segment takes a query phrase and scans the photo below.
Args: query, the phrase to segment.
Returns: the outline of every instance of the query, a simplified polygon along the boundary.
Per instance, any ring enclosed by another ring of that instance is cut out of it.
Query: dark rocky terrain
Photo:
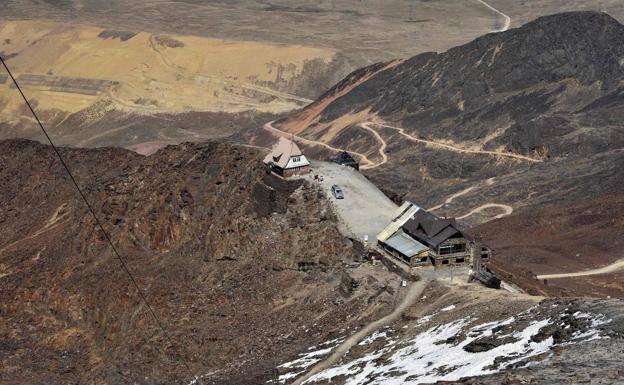
[[[0,372],[0,384],[261,384],[298,371],[283,365],[346,336],[386,314],[406,296],[398,277],[383,267],[352,263],[362,253],[362,245],[341,235],[329,203],[318,186],[301,180],[287,181],[264,172],[262,149],[220,141],[169,146],[148,157],[118,148],[60,149],[172,340],[159,329],[79,198],[51,148],[30,140],[4,140],[0,142]],[[339,147],[357,151],[380,163],[379,139],[357,123],[372,120],[401,128],[415,137],[482,151],[500,151],[532,157],[539,162],[452,151],[408,141],[393,128],[374,126],[386,146],[387,162],[363,172],[397,201],[409,199],[442,215],[456,216],[495,251],[492,269],[535,296],[622,297],[624,272],[540,283],[535,275],[595,268],[622,258],[624,135],[622,100],[624,73],[624,26],[604,13],[578,12],[544,17],[514,30],[485,36],[444,53],[425,53],[409,59],[376,64],[353,72],[308,107],[279,121],[278,128]],[[514,362],[522,346],[498,355],[484,376],[437,382],[441,384],[623,384],[624,310],[621,299],[543,298],[486,289],[475,284],[446,280],[443,271],[401,316],[374,338],[351,349],[336,365],[357,364],[355,370],[371,370],[367,382],[408,375],[402,368],[390,367],[400,348],[417,360],[423,334],[433,355],[448,348],[450,362],[420,362],[440,376],[462,368],[464,358],[526,340],[539,354]],[[161,144],[182,141],[190,131],[196,141],[233,134],[230,139],[270,146],[274,138],[266,130],[253,130],[274,115],[193,112],[155,116],[114,112],[85,125],[88,109],[71,116],[50,132],[59,143],[97,146],[118,144],[120,140],[150,144],[156,131]],[[52,19],[66,20],[76,13],[93,22],[111,14],[95,1],[41,1]],[[259,2],[260,9],[282,15],[336,14],[334,8]],[[158,3],[143,1],[127,9],[159,10],[154,17],[161,20],[180,15],[163,13]],[[25,12],[12,0],[3,6],[14,19]],[[321,158],[330,154],[318,146],[309,146],[307,153]],[[343,375],[316,382],[342,385],[348,377]],[[11,136],[21,136],[20,127],[0,125]],[[188,0],[179,12],[191,12],[198,3]],[[130,35],[114,33],[101,38],[128,39]],[[119,137],[97,134],[119,128]],[[542,352],[537,345],[545,341],[553,344]],[[134,26],[148,25],[149,14]],[[538,322],[546,322],[529,333],[525,331]],[[503,208],[511,211],[492,222]],[[376,373],[368,364],[389,370]],[[380,351],[379,357],[356,361]],[[353,10],[339,11],[351,18]],[[237,8],[226,3],[224,12]]]
[[[619,357],[624,351],[624,332],[623,305],[621,300],[548,300],[539,304],[545,308],[554,308],[560,312],[552,314],[553,319],[561,321],[560,325],[564,325],[571,319],[570,314],[577,311],[604,314],[611,322],[599,327],[603,336],[608,337],[584,342],[574,346],[556,346],[545,360],[532,363],[529,367],[521,367],[491,375],[464,379],[457,381],[440,381],[439,385],[462,384],[467,385],[514,384],[536,384],[543,385],[556,384],[569,385],[586,383],[591,384],[612,385],[624,383],[624,372]],[[556,327],[546,327],[538,334],[537,338],[552,337],[561,340],[570,337]],[[572,322],[568,327],[568,331],[573,330],[580,326],[580,322]]]
[[[460,284],[451,285],[439,281],[428,285],[423,296],[394,323],[369,335],[330,368],[311,379],[307,384],[362,384],[433,383],[442,385],[457,384],[502,384],[506,385],[535,384],[624,384],[624,372],[619,359],[624,345],[624,317],[622,300],[610,299],[540,298]]]
[[[265,153],[258,149],[219,142],[170,146],[148,157],[121,149],[60,149],[63,155],[146,296],[167,329],[172,341],[158,328],[74,190],[50,147],[28,140],[0,141],[0,209],[0,220],[3,230],[0,240],[0,376],[6,384],[126,383],[149,384],[260,384],[288,373],[281,365],[337,339],[388,313],[403,296],[397,277],[379,265],[353,267],[352,260],[360,254],[362,246],[340,235],[336,227],[337,220],[319,188],[304,181],[286,181],[265,173],[260,161]],[[444,325],[468,317],[472,319],[452,340],[440,341],[440,348],[450,349],[470,336],[471,326],[516,316],[514,324],[498,328],[494,337],[477,340],[466,347],[467,355],[509,343],[503,335],[521,331],[536,321],[551,320],[532,335],[533,342],[556,341],[550,352],[522,361],[540,369],[539,376],[529,368],[500,366],[501,372],[457,383],[512,383],[532,379],[538,383],[573,383],[586,380],[588,372],[599,383],[616,384],[623,374],[613,353],[622,349],[622,305],[620,300],[546,299],[497,291],[463,283],[450,285],[434,280],[422,296],[391,327],[391,336],[405,342],[434,325]],[[383,341],[354,347],[345,360],[375,351]],[[576,340],[582,333],[599,333],[599,341]],[[185,368],[185,362],[200,381],[194,382]],[[596,210],[597,201],[584,210]],[[593,318],[575,317],[584,312]]]
[[[183,365],[185,361],[196,375],[210,374],[210,383],[237,384],[263,383],[270,378],[275,362],[375,314],[386,306],[375,298],[384,298],[383,280],[361,285],[360,295],[350,297],[350,282],[342,264],[356,255],[353,244],[338,233],[334,216],[317,187],[296,181],[288,182],[266,174],[260,161],[264,153],[256,149],[213,142],[168,147],[148,158],[123,149],[104,148],[95,150],[62,149],[62,153],[152,306],[168,329],[173,346],[159,330],[73,188],[50,147],[28,140],[0,141],[0,221],[2,229],[0,243],[0,384],[51,384],[84,383],[188,384],[191,380]]]
[[[535,274],[543,274],[580,271],[601,266],[621,259],[624,241],[620,235],[624,230],[624,194],[619,193],[595,198],[568,201],[543,207],[538,210],[529,210],[477,226],[472,230],[478,234],[496,251],[496,257],[493,261],[493,268],[506,279],[516,282],[535,295],[564,296],[624,297],[624,271],[592,276],[550,280],[546,284],[535,279]]]
[[[503,258],[506,262],[513,259],[525,268],[529,276],[561,269],[594,267],[613,262],[618,250],[616,245],[607,253],[593,241],[578,236],[615,240],[622,229],[605,224],[617,222],[617,212],[608,205],[618,201],[623,186],[624,140],[622,85],[624,78],[624,26],[607,14],[592,12],[571,12],[542,17],[515,29],[483,36],[465,45],[440,53],[424,53],[403,61],[372,66],[354,72],[308,107],[276,123],[279,129],[364,154],[379,163],[380,140],[358,123],[371,121],[405,129],[406,135],[473,151],[492,151],[527,156],[535,162],[481,153],[465,153],[408,140],[395,128],[371,125],[386,143],[387,162],[363,172],[396,200],[409,199],[426,208],[437,206],[436,214],[458,217],[467,226],[483,223],[513,211],[517,233],[500,232],[500,223],[493,222],[487,235],[488,239],[507,253],[512,238],[517,250]],[[522,237],[526,247],[534,236],[541,238],[547,225],[535,225],[535,221],[548,221],[541,213],[544,208],[552,215],[562,210],[572,216],[551,231],[559,234],[531,249],[533,262],[519,257],[529,252],[516,242]],[[584,207],[588,199],[593,199],[604,207],[593,214],[591,223],[575,219],[570,207]],[[581,286],[595,294],[606,292],[585,281]],[[578,294],[578,287],[571,283],[569,289]],[[588,256],[589,260],[573,257],[577,254]],[[569,242],[573,233],[579,241]]]
[[[624,26],[606,14],[586,12],[574,12],[542,17],[517,29],[483,36],[467,44],[441,53],[424,53],[378,73],[329,104],[318,117],[317,124],[331,122],[344,115],[366,110],[388,122],[396,124],[421,137],[447,139],[457,142],[478,142],[485,149],[495,149],[502,146],[508,151],[554,158],[573,154],[586,156],[621,147],[623,135],[617,119],[622,113],[620,82],[624,76]],[[320,100],[335,93],[337,89],[331,89]],[[306,128],[314,133],[314,124]],[[283,127],[290,127],[287,120]]]
[[[498,150],[531,156],[548,162],[545,166],[445,151],[410,142],[401,137],[395,130],[379,127],[379,132],[387,139],[391,162],[368,172],[376,180],[396,183],[395,190],[413,197],[418,196],[421,203],[433,203],[427,191],[432,183],[439,188],[480,180],[488,177],[522,171],[522,177],[531,174],[531,167],[540,167],[539,174],[557,173],[575,161],[585,174],[598,173],[600,157],[620,162],[624,136],[620,119],[622,110],[620,82],[624,79],[624,67],[621,63],[624,52],[624,26],[606,14],[577,12],[543,17],[520,28],[481,37],[470,43],[441,54],[425,53],[380,71],[378,67],[356,71],[309,107],[280,122],[283,130],[299,132],[308,137],[330,138],[329,144],[351,148],[342,131],[348,131],[351,136],[366,134],[370,139],[351,149],[375,156],[378,142],[353,122],[380,119],[391,125],[405,128],[406,132],[420,138],[456,143],[458,147]],[[346,124],[340,118],[359,114],[363,116]],[[607,191],[615,174],[601,179]],[[541,188],[535,199],[548,190]],[[327,137],[329,131],[338,132]],[[363,75],[368,79],[359,82]]]

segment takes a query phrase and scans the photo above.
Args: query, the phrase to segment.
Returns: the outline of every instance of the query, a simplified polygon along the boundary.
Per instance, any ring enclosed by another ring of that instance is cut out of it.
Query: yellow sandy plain
[[[35,21],[0,22],[0,51],[7,55],[16,54],[7,61],[16,75],[28,74],[109,80],[119,82],[96,95],[88,95],[52,90],[46,86],[28,85],[23,87],[30,98],[36,99],[39,110],[58,115],[79,111],[100,100],[112,100],[115,108],[142,113],[198,111],[217,111],[236,112],[246,110],[284,112],[305,104],[308,100],[274,90],[263,82],[287,81],[300,74],[306,61],[319,59],[326,63],[332,60],[334,52],[328,49],[293,45],[283,45],[201,38],[192,36],[156,35],[141,32],[126,41],[116,38],[102,38],[98,36],[104,29],[91,26]],[[6,120],[23,114],[17,91],[10,89],[8,81],[0,86],[0,113]]]

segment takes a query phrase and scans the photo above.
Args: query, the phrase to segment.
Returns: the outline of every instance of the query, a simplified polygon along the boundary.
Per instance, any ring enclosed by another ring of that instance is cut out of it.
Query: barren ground
[[[329,162],[313,161],[312,166],[312,172],[304,178],[312,179],[315,174],[323,177],[323,182],[318,182],[334,207],[346,228],[347,234],[351,233],[361,240],[368,236],[369,244],[374,244],[376,235],[388,224],[396,213],[398,206],[393,202],[369,180],[365,176],[351,168]],[[344,195],[344,199],[336,199],[331,192],[331,187],[334,183],[342,188]]]
[[[504,26],[504,17],[479,1],[359,1],[296,2],[283,0],[233,1],[229,2],[180,0],[165,2],[150,0],[101,2],[86,0],[9,1],[0,3],[0,50],[22,80],[28,95],[47,124],[58,128],[59,141],[70,145],[91,146],[109,145],[124,146],[161,144],[229,135],[233,131],[209,132],[203,129],[203,122],[198,122],[187,131],[146,133],[150,128],[150,119],[164,113],[265,111],[275,113],[289,111],[316,97],[354,69],[376,62],[408,57],[427,51],[442,51]],[[567,2],[543,0],[528,4],[501,0],[486,3],[510,16],[512,27],[544,14],[573,9],[601,9],[620,19],[624,13],[624,5],[616,1],[595,2],[586,0]],[[32,122],[16,96],[7,91],[0,101],[0,114],[4,122],[3,137],[40,138],[29,128]],[[136,115],[142,126],[99,127],[106,140],[90,140],[80,132],[85,125],[91,127],[101,120],[111,125],[110,113]],[[218,121],[228,125],[238,119],[221,116]],[[101,80],[113,82],[105,87],[94,84]]]

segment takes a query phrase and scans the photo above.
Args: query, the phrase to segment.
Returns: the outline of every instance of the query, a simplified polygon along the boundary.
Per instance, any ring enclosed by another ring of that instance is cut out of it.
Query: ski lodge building
[[[383,249],[411,266],[420,266],[430,264],[436,266],[453,265],[458,264],[467,265],[471,264],[473,258],[480,258],[479,263],[485,264],[490,258],[492,252],[489,248],[480,246],[472,237],[459,229],[455,219],[440,218],[410,202],[405,202],[398,210],[397,214],[388,226],[377,235],[378,243]]]
[[[297,145],[294,140],[280,137],[279,141],[274,145],[270,153],[265,157],[264,162],[272,171],[281,176],[286,177],[306,174],[310,172],[310,163]]]

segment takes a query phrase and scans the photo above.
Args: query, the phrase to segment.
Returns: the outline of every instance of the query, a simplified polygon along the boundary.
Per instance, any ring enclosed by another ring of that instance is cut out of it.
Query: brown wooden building
[[[459,229],[455,219],[438,217],[417,206],[410,202],[405,202],[399,210],[400,214],[378,235],[378,243],[388,252],[413,266],[433,264],[435,266],[453,265],[457,264],[468,265],[472,263],[473,255],[480,257],[479,264],[486,264],[491,256],[491,251],[487,247],[483,247],[468,234]],[[480,249],[472,251],[476,247]]]

